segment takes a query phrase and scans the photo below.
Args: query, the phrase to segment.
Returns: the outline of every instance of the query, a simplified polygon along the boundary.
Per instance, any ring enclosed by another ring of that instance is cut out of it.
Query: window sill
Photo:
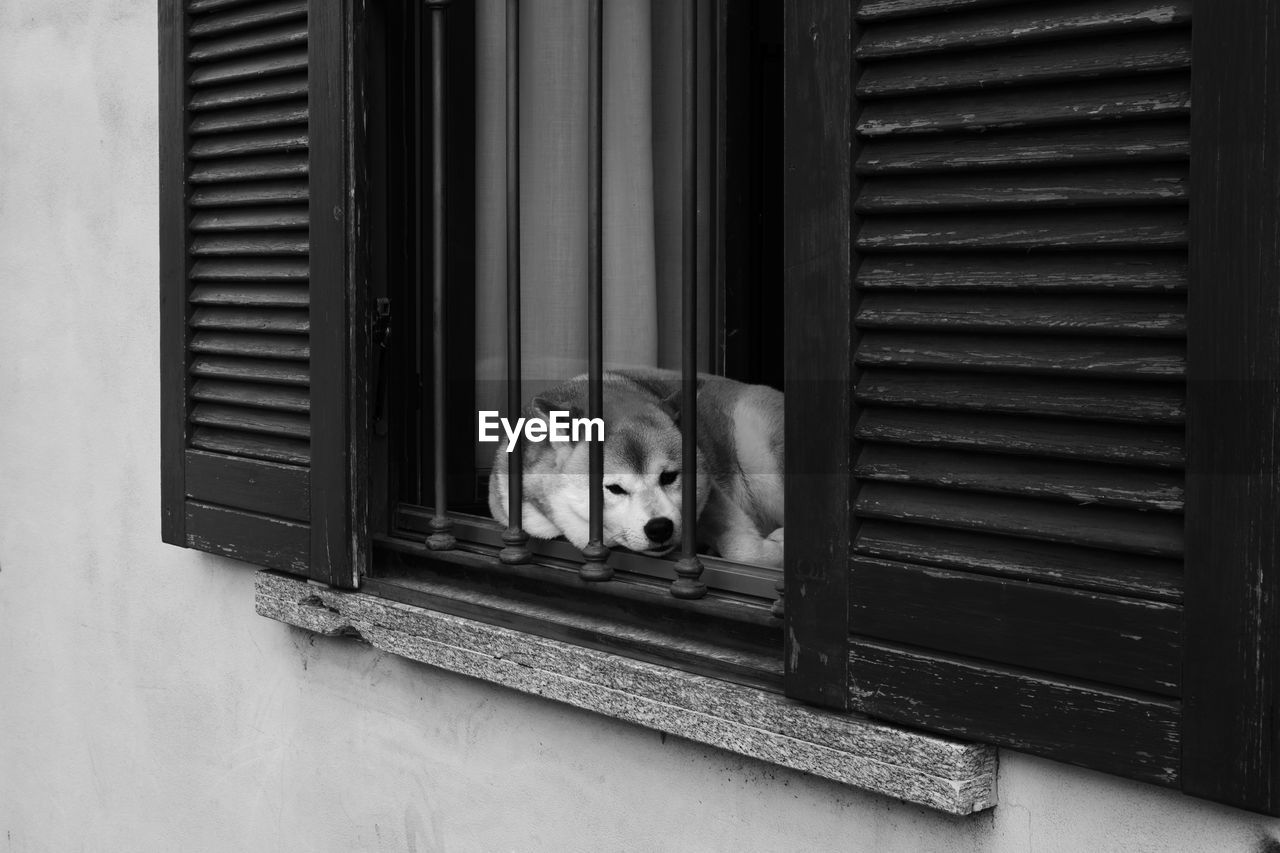
[[[338,591],[274,573],[259,572],[256,584],[256,607],[258,614],[324,635],[357,637],[382,651],[561,702],[701,743],[961,816],[995,806],[996,748],[960,742],[850,715],[829,713],[793,702],[774,693],[362,593]]]

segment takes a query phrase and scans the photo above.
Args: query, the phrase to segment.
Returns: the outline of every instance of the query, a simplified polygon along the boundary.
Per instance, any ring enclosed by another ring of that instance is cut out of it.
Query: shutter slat
[[[194,383],[191,391],[193,399],[205,402],[289,412],[309,412],[309,391],[304,388],[264,385],[253,385],[248,383],[202,379]]]
[[[857,171],[864,175],[888,175],[984,169],[1029,169],[1047,166],[1084,166],[1104,164],[1186,160],[1189,154],[1189,130],[1185,122],[1145,122],[1129,124],[1058,128],[1032,132],[1012,131],[948,138],[945,142],[933,137],[881,137],[867,140],[858,154]]]
[[[215,285],[198,285],[193,288],[188,300],[194,305],[293,308],[297,307],[306,308],[309,303],[309,292],[306,286],[259,283],[238,283]]]
[[[863,136],[872,137],[1060,125],[1069,123],[1150,119],[1187,116],[1190,108],[1190,78],[1185,73],[1053,87],[1039,87],[969,94],[965,93],[874,101],[865,105],[858,119],[857,131]]]
[[[309,366],[304,363],[246,358],[211,356],[198,356],[191,361],[190,371],[193,376],[217,379],[235,380],[307,387],[310,383]]]
[[[193,95],[189,103],[189,109],[195,113],[286,101],[303,97],[307,94],[307,79],[305,74],[292,74],[284,77],[247,81],[236,84],[199,90]]]
[[[248,181],[263,179],[300,177],[308,175],[308,161],[305,154],[291,154],[204,161],[192,168],[190,182],[197,184]]]
[[[224,429],[299,439],[309,438],[310,430],[309,418],[304,415],[209,403],[196,403],[192,408],[190,419],[193,424]]]
[[[1020,47],[997,51],[917,57],[867,65],[858,80],[857,95],[867,99],[971,89],[1058,82],[1067,79],[1087,79],[1179,70],[1190,67],[1190,30],[1183,29],[1178,31],[1056,43],[1028,48]]]
[[[856,16],[859,21],[876,22],[904,17],[909,17],[1012,4],[1022,0],[863,0],[858,5]]]
[[[1185,394],[1182,388],[1172,383],[1087,381],[1041,377],[869,370],[859,380],[856,392],[857,400],[864,405],[878,404],[912,408],[991,412],[1118,422],[1181,424],[1185,421]]]
[[[1179,561],[1069,545],[927,526],[868,519],[860,524],[854,551],[858,554],[911,563],[985,573],[1159,601],[1180,602],[1182,597],[1182,565]]]
[[[189,82],[192,87],[199,88],[257,79],[306,70],[307,66],[307,54],[305,49],[276,52],[264,55],[231,59],[201,66],[192,72]]]
[[[1079,292],[1165,292],[1186,291],[1188,275],[1185,253],[1090,254],[1037,257],[1032,264],[1026,255],[875,255],[864,258],[855,275],[856,286],[866,290],[911,289],[935,291],[972,290]]]
[[[306,260],[265,258],[256,260],[202,260],[192,264],[191,279],[199,281],[233,281],[250,282],[259,281],[282,282],[286,281],[307,282],[309,273],[309,266]]]
[[[849,599],[851,625],[856,634],[878,640],[902,643],[919,648],[941,648],[968,657],[1176,697],[1180,684],[1182,610],[1177,605],[934,568],[917,567],[869,558],[854,559]]]
[[[308,255],[308,240],[306,236],[287,234],[250,234],[230,236],[197,237],[191,241],[190,253],[195,257],[267,256],[290,255]]]
[[[227,133],[296,125],[306,126],[309,115],[306,101],[285,101],[242,108],[211,111],[193,116],[189,126],[189,131],[193,137],[212,134]]]
[[[192,336],[189,347],[193,353],[240,356],[251,358],[305,361],[310,357],[307,337],[287,335],[265,334],[248,334],[201,331]]]
[[[223,207],[234,207],[258,205],[270,205],[308,201],[309,191],[306,181],[264,181],[245,184],[208,185],[195,188],[190,195],[190,205],[194,208]]]
[[[226,11],[197,17],[190,26],[189,32],[193,39],[239,32],[289,20],[305,19],[307,12],[307,0],[278,0],[278,2],[255,3],[243,8],[236,8]]]
[[[1184,493],[1181,475],[1082,462],[993,455],[918,447],[897,447],[871,444],[863,449],[855,466],[855,475],[864,480],[955,489],[994,494],[1020,495],[1030,498],[1062,501],[1082,505],[1094,505],[1177,513],[1183,510]]]
[[[309,441],[198,426],[192,432],[190,443],[194,448],[248,458],[306,466],[310,460]]]
[[[860,328],[970,332],[996,332],[1050,334],[1085,334],[1157,337],[1180,337],[1186,334],[1186,303],[1182,298],[1159,296],[1097,296],[1092,294],[1064,296],[1018,295],[881,293],[866,293],[859,305],[856,322]]]
[[[194,233],[211,232],[267,231],[276,230],[305,230],[308,226],[308,210],[304,205],[290,207],[258,207],[248,210],[223,210],[200,213],[194,216],[189,227]]]
[[[1044,2],[895,23],[888,23],[869,29],[859,42],[855,56],[863,61],[893,57],[940,52],[954,49],[969,50],[998,45],[1007,45],[1052,39],[1096,37],[1104,34],[1172,26],[1190,22],[1191,0],[1093,0],[1089,2]]]
[[[1033,338],[954,335],[899,334],[876,331],[862,335],[855,360],[860,366],[1002,372],[1122,378],[1145,377],[1175,379],[1185,375],[1185,345],[1179,341],[1038,337]]]
[[[900,409],[870,408],[860,414],[855,433],[860,441],[1067,459],[1087,460],[1174,469],[1181,469],[1185,461],[1185,444],[1182,429],[1144,424],[1140,426],[1067,420],[1060,421],[1012,416]]]
[[[1166,209],[1147,209],[1009,213],[977,213],[966,216],[908,214],[896,217],[871,217],[864,222],[856,238],[856,247],[865,252],[918,250],[929,251],[979,250],[987,251],[1043,249],[1048,250],[1119,249],[1184,247],[1187,243],[1188,218],[1184,207]]]
[[[284,24],[217,38],[204,38],[192,44],[187,57],[193,63],[211,62],[307,44],[307,23],[305,18]]]
[[[1017,208],[1177,204],[1186,202],[1187,167],[1171,164],[1122,168],[1056,170],[1050,171],[874,178],[866,180],[854,208],[861,213],[902,213],[920,211],[974,211]]]
[[[1023,498],[959,492],[939,489],[868,482],[861,485],[856,502],[856,510],[861,517],[907,522],[1077,545],[1168,558],[1181,558],[1183,551],[1182,520],[1180,516],[1097,507],[1072,506]]]
[[[189,0],[186,7],[188,11],[194,14],[212,12],[235,7],[247,5],[256,2],[260,0]]]
[[[193,312],[190,324],[194,329],[245,332],[265,332],[281,334],[306,334],[309,330],[309,316],[307,310],[215,307],[200,307]]]
[[[306,150],[308,143],[306,127],[299,127],[294,129],[218,136],[200,139],[193,143],[189,150],[189,157],[193,160],[205,160],[217,158],[261,154],[272,154]]]

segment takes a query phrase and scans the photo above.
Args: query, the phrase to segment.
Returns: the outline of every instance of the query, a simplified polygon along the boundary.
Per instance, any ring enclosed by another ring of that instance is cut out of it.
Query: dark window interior
[[[427,15],[422,5],[383,2],[371,11],[368,41],[374,58],[369,123],[371,150],[384,152],[371,166],[373,255],[375,296],[390,300],[391,329],[376,386],[384,397],[374,405],[382,415],[377,429],[387,433],[388,508],[430,504],[431,391],[430,302],[415,282],[426,281],[432,266],[425,140],[430,140],[429,92],[422,85],[430,59]],[[718,344],[713,369],[738,380],[783,387],[781,199],[782,185],[782,0],[716,1],[717,132],[714,142],[716,244],[712,304],[705,333]],[[474,10],[468,3],[449,6],[447,73],[448,242],[447,435],[458,438],[458,452],[451,452],[448,488],[451,511],[487,516],[487,472],[474,467],[470,443],[475,431],[474,377],[474,231],[475,215]]]
[[[432,374],[430,289],[413,286],[416,282],[429,281],[431,266],[429,174],[430,94],[426,83],[430,57],[427,13],[424,4],[379,3],[386,23],[372,28],[383,35],[383,99],[372,93],[370,100],[381,108],[370,116],[370,128],[385,129],[385,138],[373,141],[370,150],[386,152],[380,175],[374,175],[374,215],[385,217],[370,230],[386,242],[374,247],[375,263],[385,264],[375,280],[391,303],[393,331],[388,340],[386,387],[390,445],[389,492],[393,501],[423,506],[429,499],[431,474],[428,450],[433,440],[428,379]],[[471,4],[454,4],[449,11],[449,49],[446,55],[447,103],[445,131],[448,169],[445,191],[449,210],[446,311],[449,321],[446,366],[449,376],[447,434],[464,437],[475,430],[473,397],[474,301],[469,284],[474,278],[474,10]],[[460,464],[451,466],[448,487],[459,511],[471,511],[483,502],[467,454],[454,454]]]
[[[783,390],[782,193],[783,184],[782,47],[783,6],[781,0],[752,0],[746,3],[722,3],[721,76],[721,131],[718,142],[724,168],[719,185],[724,224],[720,238],[723,308],[719,331],[724,337],[722,374],[743,381],[770,385]]]

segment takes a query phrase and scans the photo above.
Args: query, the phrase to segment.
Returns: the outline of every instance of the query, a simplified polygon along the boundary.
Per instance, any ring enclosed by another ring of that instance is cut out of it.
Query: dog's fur
[[[783,553],[784,398],[778,390],[699,374],[697,395],[698,425],[697,489],[699,510],[698,539],[723,558],[780,567]],[[603,543],[653,555],[665,554],[682,542],[681,505],[683,475],[664,485],[661,479],[681,470],[682,446],[679,418],[681,378],[677,372],[653,369],[606,372],[603,377],[604,460]],[[524,442],[523,529],[533,537],[548,539],[563,535],[579,549],[589,540],[588,443]],[[579,376],[543,393],[528,405],[522,415],[545,419],[550,411],[565,411],[582,418],[588,409],[587,376]],[[495,519],[508,525],[508,455],[506,438],[499,443],[490,480],[490,507]],[[666,531],[670,521],[670,537],[657,541],[650,534]]]

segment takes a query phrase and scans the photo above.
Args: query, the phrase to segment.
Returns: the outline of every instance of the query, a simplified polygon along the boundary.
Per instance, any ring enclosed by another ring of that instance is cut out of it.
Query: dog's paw
[[[772,567],[779,567],[783,566],[784,548],[784,541],[783,528],[778,528],[760,542],[761,557],[759,562]]]
[[[756,531],[721,537],[715,544],[714,551],[724,558],[732,561],[749,563],[772,567],[782,567],[784,545],[782,528],[778,528],[767,537],[763,537]]]

